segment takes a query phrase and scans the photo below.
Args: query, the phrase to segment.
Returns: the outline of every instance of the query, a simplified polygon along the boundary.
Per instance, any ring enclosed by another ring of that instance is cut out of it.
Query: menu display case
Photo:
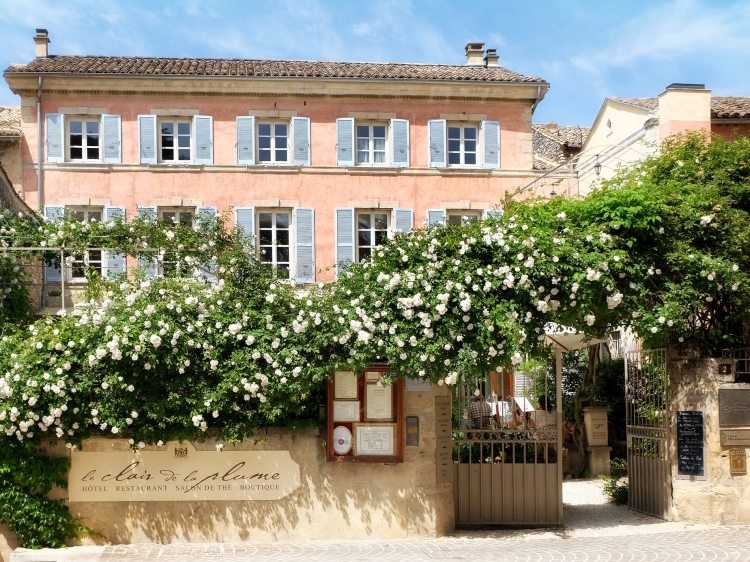
[[[395,463],[403,462],[404,454],[404,427],[403,404],[404,381],[400,379],[389,385],[382,384],[382,377],[389,369],[385,366],[374,366],[365,370],[364,376],[358,377],[351,371],[338,371],[331,374],[328,385],[327,414],[327,460],[333,462],[362,462]]]

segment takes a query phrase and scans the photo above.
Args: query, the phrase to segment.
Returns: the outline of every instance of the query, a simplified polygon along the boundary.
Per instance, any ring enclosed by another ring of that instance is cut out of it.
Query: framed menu
[[[333,422],[340,422],[345,421],[354,422],[358,422],[360,419],[360,401],[343,401],[335,400],[333,404]]]
[[[335,397],[337,400],[342,399],[352,399],[356,400],[358,398],[357,377],[352,371],[339,371],[334,373],[334,379]]]
[[[364,370],[361,377],[352,372],[338,371],[330,373],[328,382],[327,409],[326,457],[329,462],[354,462],[399,463],[404,462],[405,436],[404,413],[404,380],[397,379],[387,386],[381,383],[390,370],[386,365],[374,365]]]
[[[376,384],[368,384],[365,385],[365,421],[394,421],[393,414],[393,386],[384,386]]]

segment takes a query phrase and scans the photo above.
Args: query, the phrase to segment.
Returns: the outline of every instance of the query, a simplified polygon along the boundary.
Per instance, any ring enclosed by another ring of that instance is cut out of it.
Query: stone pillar
[[[584,422],[588,446],[586,450],[588,454],[588,471],[591,476],[610,475],[610,457],[611,447],[608,446],[608,428],[607,415],[610,410],[608,406],[589,406],[584,409]]]

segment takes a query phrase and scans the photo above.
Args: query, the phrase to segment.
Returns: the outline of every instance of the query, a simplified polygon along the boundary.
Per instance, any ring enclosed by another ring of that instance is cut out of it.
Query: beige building
[[[22,192],[21,128],[21,108],[17,106],[0,106],[0,208],[9,208],[13,210],[27,210],[20,196]]]

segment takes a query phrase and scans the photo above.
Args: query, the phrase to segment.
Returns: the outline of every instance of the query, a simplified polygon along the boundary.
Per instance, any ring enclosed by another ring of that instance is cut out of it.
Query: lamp
[[[550,199],[554,199],[557,195],[557,194],[553,185],[551,192],[550,193]]]
[[[597,176],[600,176],[601,170],[602,167],[600,162],[599,161],[599,156],[597,153],[596,157],[596,161],[594,165],[594,170]]]

